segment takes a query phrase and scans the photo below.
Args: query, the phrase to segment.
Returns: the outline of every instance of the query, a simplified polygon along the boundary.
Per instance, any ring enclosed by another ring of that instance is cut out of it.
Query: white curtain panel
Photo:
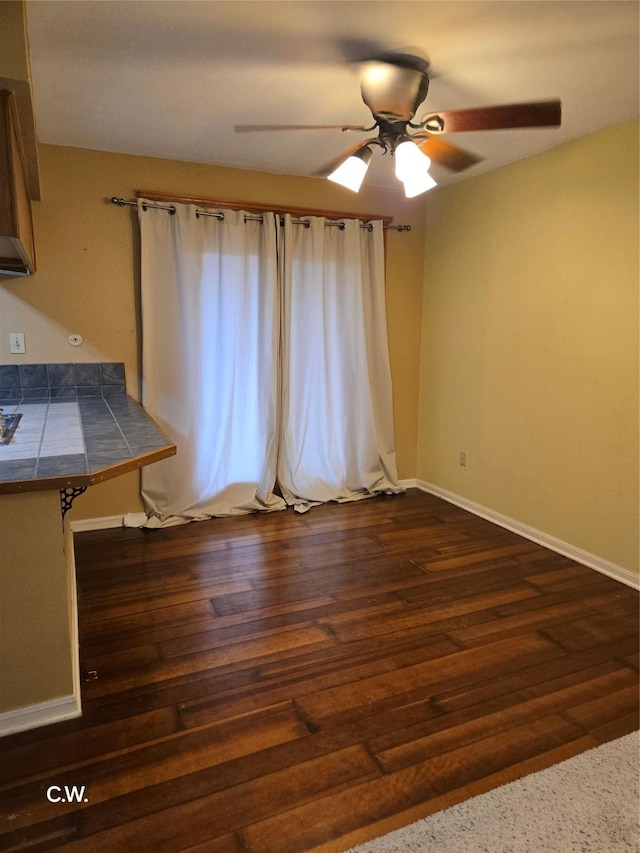
[[[380,220],[365,228],[356,220],[346,220],[338,226],[318,217],[309,217],[309,227],[293,223],[290,216],[284,218],[284,251],[281,256],[282,310],[282,404],[278,479],[285,499],[300,511],[324,501],[350,501],[376,494],[402,491],[397,479],[392,410],[392,391],[386,327],[383,230]]]
[[[142,469],[142,494],[152,526],[215,516],[285,508],[283,500],[272,492],[276,478],[277,438],[279,306],[275,216],[266,213],[259,222],[240,211],[224,211],[224,222],[212,216],[197,216],[194,205],[175,204],[176,214],[150,207],[143,209],[144,199],[138,205],[141,232],[143,349],[143,405],[178,446],[178,455]]]
[[[224,210],[224,219],[196,214],[196,206],[174,203],[175,214],[138,203],[142,256],[143,405],[177,445],[177,455],[142,469],[142,492],[150,527],[220,516],[284,508],[288,502],[301,512],[319,502],[354,500],[382,492],[400,492],[396,471],[385,311],[383,231],[380,221],[367,230],[356,220],[346,220],[343,227],[327,225],[323,218],[311,217],[307,227],[265,212],[259,219],[242,211]]]

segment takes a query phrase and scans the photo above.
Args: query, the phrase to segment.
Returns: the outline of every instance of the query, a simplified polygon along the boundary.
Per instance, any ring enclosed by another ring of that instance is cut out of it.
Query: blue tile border
[[[46,399],[76,399],[80,397],[115,397],[126,393],[124,363],[68,363],[0,365],[0,400],[7,401]]]
[[[6,481],[32,479],[34,476],[37,462],[37,458],[27,458],[27,459],[4,461],[0,461],[0,481]]]
[[[46,364],[21,364],[19,367],[20,385],[25,392],[28,389],[39,389],[44,387],[48,387],[48,368]]]
[[[0,388],[4,391],[12,390],[15,391],[21,389],[19,366],[14,364],[15,365],[0,365]]]
[[[35,476],[42,478],[48,477],[67,476],[72,469],[75,475],[89,473],[89,468],[85,454],[69,454],[50,457],[44,456],[40,456],[37,461]]]
[[[102,386],[118,386],[120,385],[124,387],[125,384],[124,363],[103,363],[100,365],[101,373],[101,382]]]
[[[49,386],[59,388],[68,387],[77,385],[75,365],[67,363],[61,364],[50,364],[47,366],[49,382]]]
[[[76,386],[100,386],[101,382],[101,365],[98,363],[75,364]]]

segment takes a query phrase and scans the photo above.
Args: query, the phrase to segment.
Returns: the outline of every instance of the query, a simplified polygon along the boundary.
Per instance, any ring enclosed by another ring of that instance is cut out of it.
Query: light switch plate
[[[10,342],[10,353],[15,354],[23,354],[26,352],[24,332],[9,332]]]

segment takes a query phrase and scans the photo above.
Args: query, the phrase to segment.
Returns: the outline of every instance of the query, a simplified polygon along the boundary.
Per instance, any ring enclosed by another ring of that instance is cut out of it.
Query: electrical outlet
[[[466,467],[466,452],[462,451],[460,451],[459,458],[459,462],[460,466]]]
[[[9,332],[10,342],[10,348],[9,350],[11,354],[23,354],[26,352],[24,332]]]

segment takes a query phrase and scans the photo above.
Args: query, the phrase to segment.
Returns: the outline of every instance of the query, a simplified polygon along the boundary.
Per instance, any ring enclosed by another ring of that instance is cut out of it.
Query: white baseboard
[[[640,591],[640,577],[624,568],[511,518],[439,487],[421,480],[415,480],[415,487],[425,492],[430,493],[521,536],[625,584]]]
[[[407,489],[412,488],[417,488],[417,481],[414,477],[413,479],[403,479],[399,480],[399,485],[403,488]]]
[[[0,713],[0,737],[26,730],[63,721],[81,716],[81,707],[79,698],[72,694],[32,705]]]
[[[72,532],[82,532],[121,527],[124,525],[124,515],[115,515],[113,516],[100,517],[71,521],[70,525]]]

